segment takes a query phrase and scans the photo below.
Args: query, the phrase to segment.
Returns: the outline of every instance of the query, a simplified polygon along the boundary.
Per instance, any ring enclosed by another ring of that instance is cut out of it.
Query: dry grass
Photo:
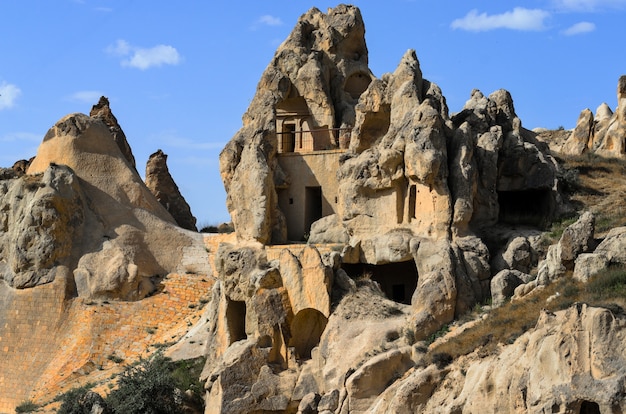
[[[557,158],[563,167],[564,187],[577,210],[591,210],[596,216],[596,236],[601,237],[612,228],[626,225],[626,160],[611,158],[605,158],[592,154],[586,154],[579,156],[561,156]]]
[[[520,300],[514,301],[489,311],[487,317],[459,333],[454,333],[432,344],[428,350],[432,361],[440,360],[442,355],[448,355],[454,358],[479,350],[479,354],[488,355],[495,352],[499,344],[511,343],[522,334],[535,326],[542,309],[553,311],[564,309],[577,302],[582,302],[611,309],[614,313],[623,313],[626,306],[626,269],[619,268],[610,270],[593,278],[586,284],[574,281],[569,274],[542,289],[538,289]],[[564,156],[560,155],[556,157],[562,167],[560,179],[562,189],[577,212],[591,211],[596,215],[596,238],[604,237],[609,230],[618,226],[626,226],[626,160],[599,157],[593,154],[585,154],[581,156]],[[578,212],[569,217],[563,217],[554,223],[544,237],[547,244],[557,243],[564,229],[578,218]],[[475,321],[481,316],[481,309],[477,308],[472,315]],[[558,296],[547,303],[549,297],[554,296],[558,291]]]
[[[431,357],[438,354],[446,354],[454,358],[479,350],[479,354],[486,355],[493,354],[500,343],[508,344],[512,343],[521,335],[536,325],[541,310],[558,311],[566,308],[577,302],[582,302],[595,306],[601,306],[610,309],[615,313],[623,313],[626,306],[626,269],[617,268],[595,276],[586,284],[574,281],[569,274],[542,289],[537,290],[521,300],[510,302],[500,307],[490,310],[487,317],[483,320],[448,340],[435,343],[429,350]],[[546,299],[558,293],[549,303]]]

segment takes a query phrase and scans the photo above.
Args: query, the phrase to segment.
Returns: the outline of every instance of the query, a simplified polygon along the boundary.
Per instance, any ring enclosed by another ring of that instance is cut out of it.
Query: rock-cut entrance
[[[387,298],[399,303],[407,304],[411,304],[411,299],[417,286],[418,276],[418,272],[414,260],[409,261],[392,263],[377,265],[357,263],[359,264],[345,264],[341,266],[351,278],[356,279],[363,277],[376,281]]]

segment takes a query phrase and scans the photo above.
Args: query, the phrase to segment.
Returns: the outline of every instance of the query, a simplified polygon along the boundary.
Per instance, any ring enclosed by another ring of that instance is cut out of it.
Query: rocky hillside
[[[626,378],[625,327],[626,286],[622,174],[626,164],[601,152],[570,155],[560,152],[580,133],[527,131],[516,114],[512,96],[504,89],[486,95],[475,89],[462,109],[450,114],[443,91],[423,76],[415,51],[407,50],[394,71],[377,78],[369,69],[364,23],[357,7],[341,5],[325,13],[313,8],[303,15],[264,71],[242,126],[220,154],[220,167],[235,233],[215,235],[195,234],[195,220],[167,169],[165,154],[158,150],[148,162],[145,185],[139,177],[127,139],[104,97],[88,115],[70,114],[49,129],[34,159],[0,173],[0,412],[39,410],[45,412],[125,412],[283,413],[542,412],[589,413],[626,411],[623,387]],[[583,149],[623,137],[619,110],[601,140],[588,138]]]

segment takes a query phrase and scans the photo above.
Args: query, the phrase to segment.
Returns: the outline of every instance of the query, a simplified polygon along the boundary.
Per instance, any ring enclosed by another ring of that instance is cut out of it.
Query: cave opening
[[[240,340],[247,339],[246,326],[245,328],[246,312],[246,305],[244,301],[235,301],[227,298],[226,317],[227,326],[231,344]]]
[[[583,401],[580,408],[580,414],[600,414],[600,409],[598,403],[590,401]]]
[[[378,283],[382,291],[387,298],[399,303],[406,304],[411,304],[411,300],[417,286],[418,278],[418,272],[414,260],[376,265],[360,263],[354,264],[343,264],[342,267],[351,278],[356,279],[363,277],[368,277]]]
[[[498,191],[499,215],[498,222],[514,225],[528,225],[538,227],[543,227],[551,220],[553,207],[551,190],[525,190],[523,191]]]

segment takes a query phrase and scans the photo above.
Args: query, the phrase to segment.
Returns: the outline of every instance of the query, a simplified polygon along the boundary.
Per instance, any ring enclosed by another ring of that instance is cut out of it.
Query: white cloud
[[[0,85],[0,110],[12,108],[15,104],[15,102],[21,94],[21,90],[15,85],[3,81]]]
[[[585,22],[580,22],[573,25],[562,32],[564,35],[569,36],[592,32],[596,29],[595,23]]]
[[[626,8],[626,0],[553,0],[553,3],[556,8],[563,11],[596,11],[604,9]]]
[[[279,17],[277,17],[269,15],[264,15],[259,18],[257,22],[261,24],[264,24],[270,26],[279,26],[283,24],[283,23]]]
[[[506,29],[526,31],[538,31],[546,29],[545,20],[550,17],[550,13],[544,10],[538,9],[529,9],[517,7],[510,11],[500,14],[489,15],[486,13],[480,13],[475,9],[470,11],[465,17],[454,20],[451,24],[452,29],[458,29],[477,32],[498,29]]]
[[[91,91],[87,90],[85,91],[79,91],[74,93],[68,97],[68,100],[73,101],[84,103],[96,104],[100,97],[104,95],[101,91]]]
[[[110,45],[105,49],[107,53],[117,56],[125,56],[131,53],[132,49],[131,45],[126,41],[119,38],[114,45]]]
[[[145,70],[152,67],[159,67],[165,65],[176,65],[180,63],[181,59],[180,55],[176,49],[169,45],[158,45],[151,48],[143,48],[134,46],[124,40],[117,40],[115,44],[111,45],[106,48],[106,52],[112,55],[125,58],[121,62],[121,66],[137,68],[141,70]]]
[[[251,27],[252,30],[256,30],[261,26],[279,26],[283,25],[283,24],[282,20],[278,17],[270,15],[263,15],[257,19]]]

